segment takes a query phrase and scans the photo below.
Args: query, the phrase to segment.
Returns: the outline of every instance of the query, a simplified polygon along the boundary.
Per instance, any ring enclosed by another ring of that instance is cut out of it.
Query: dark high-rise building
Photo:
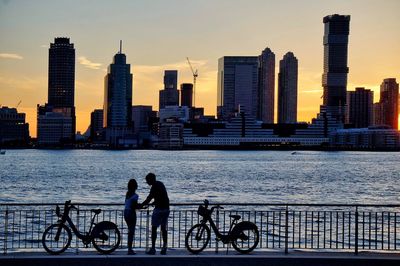
[[[176,90],[178,89],[177,85],[178,77],[178,71],[176,70],[165,70],[164,75],[164,89],[171,89]]]
[[[349,30],[350,16],[334,14],[323,18],[323,22],[325,27],[323,40],[324,48],[324,72],[322,78],[322,83],[324,92],[323,97],[323,105],[327,107],[328,112],[339,121],[344,123],[345,117],[346,92],[347,82],[347,75],[349,71],[347,63],[348,55],[348,42]]]
[[[165,108],[167,106],[178,106],[179,104],[179,92],[177,88],[178,72],[177,70],[165,70],[164,75],[164,89],[159,91],[159,109]]]
[[[39,145],[60,145],[73,143],[75,139],[76,123],[74,100],[75,80],[75,53],[74,44],[70,42],[69,38],[62,37],[54,39],[54,43],[50,43],[49,54],[48,77],[48,102],[44,106],[37,105],[37,137]]]
[[[380,102],[374,105],[374,109],[375,125],[386,125],[391,127],[394,129],[398,129],[398,117],[399,113],[398,109],[399,93],[399,84],[397,83],[395,78],[388,78],[384,79],[380,87]]]
[[[103,113],[104,113],[103,109],[95,109],[91,114],[90,134],[90,137],[92,141],[102,140],[104,128],[103,125]]]
[[[268,48],[266,48],[258,58],[259,62],[259,71],[258,106],[258,113],[257,118],[261,120],[265,123],[274,123],[274,114],[275,76],[275,54]]]
[[[108,69],[108,73],[105,77],[105,83],[104,106],[103,108],[104,112],[104,126],[106,129],[106,137],[108,142],[112,145],[118,145],[117,141],[126,135],[132,133],[132,75],[130,71],[130,64],[126,64],[126,55],[120,50],[114,57],[113,62]]]
[[[367,128],[373,124],[373,91],[363,88],[356,88],[356,91],[347,91],[347,102],[346,123],[350,125],[355,128]]]
[[[70,42],[70,38],[55,38],[55,42],[50,44],[49,52],[48,87],[48,104],[56,108],[61,107],[65,107],[74,108],[74,92],[75,70],[75,53],[74,44]]]
[[[189,83],[185,83],[181,84],[181,106],[187,106],[191,108],[193,105],[193,84]]]
[[[139,105],[136,105],[132,106],[132,116],[134,127],[134,132],[135,134],[144,133],[150,132],[152,127],[152,118],[158,117],[157,116],[157,112],[152,110],[152,106]]]
[[[217,103],[217,113],[219,119],[226,119],[231,117],[240,109],[255,118],[258,113],[258,75],[259,72],[258,67],[258,56],[224,56],[218,60],[218,80]]]
[[[280,60],[280,71],[278,75],[278,123],[297,123],[297,95],[298,73],[298,61],[292,52],[287,52],[284,56],[282,60]]]

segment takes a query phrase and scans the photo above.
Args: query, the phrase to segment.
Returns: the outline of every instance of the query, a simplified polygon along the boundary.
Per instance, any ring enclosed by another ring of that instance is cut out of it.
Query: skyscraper
[[[55,112],[61,113],[66,116],[72,118],[71,139],[75,139],[76,122],[74,101],[75,81],[75,51],[74,44],[70,42],[70,38],[58,37],[50,44],[49,53],[48,78],[48,105],[53,108]]]
[[[352,127],[357,128],[365,128],[371,126],[373,123],[373,91],[363,88],[356,88],[356,91],[348,91],[346,101],[347,99],[346,123],[351,125]]]
[[[274,123],[274,112],[275,76],[275,54],[268,48],[266,48],[258,58],[259,62],[259,89],[258,96],[259,94],[258,105],[258,114],[257,118],[261,120],[265,123]]]
[[[399,84],[397,83],[395,78],[388,78],[384,79],[380,87],[380,99],[379,103],[375,104],[374,107],[375,125],[388,125],[394,129],[398,129],[398,116],[399,112],[398,110],[399,88]]]
[[[280,60],[280,71],[278,75],[278,123],[297,123],[297,94],[298,72],[298,61],[292,52],[287,52],[284,56],[282,60]]]
[[[74,100],[75,64],[75,53],[74,44],[70,42],[69,38],[62,37],[60,38],[55,38],[54,43],[50,43],[49,54],[48,77],[48,102],[44,105],[37,105],[37,137],[39,145],[59,145],[70,144],[74,142],[75,138],[76,122]]]
[[[177,70],[165,70],[164,75],[164,89],[159,91],[159,109],[165,108],[167,106],[178,106],[179,104],[179,92],[177,88],[178,72]]]
[[[324,72],[322,78],[322,83],[324,92],[323,97],[323,104],[329,113],[339,121],[344,123],[345,117],[346,92],[347,80],[347,74],[349,70],[347,65],[348,51],[348,42],[349,30],[350,16],[334,14],[329,16],[324,17],[323,22],[325,26],[323,41],[324,47]]]
[[[193,103],[193,84],[189,83],[184,83],[182,84],[181,85],[181,106],[187,106],[190,108],[192,107]]]
[[[120,50],[114,57],[113,62],[108,69],[108,73],[105,77],[104,108],[103,106],[104,114],[104,126],[106,129],[106,137],[111,145],[117,145],[118,138],[122,138],[126,135],[132,133],[132,75],[130,71],[130,64],[126,64],[126,55]]]
[[[104,121],[103,117],[104,111],[103,109],[95,109],[91,114],[90,134],[90,137],[92,141],[102,140],[103,136],[103,129],[104,129],[103,125]]]
[[[258,113],[258,56],[226,56],[219,59],[218,64],[218,80],[217,103],[217,110],[218,118],[222,119],[226,119],[233,116],[240,106],[245,112],[255,118]]]
[[[75,53],[74,44],[70,43],[70,39],[62,37],[63,38],[55,38],[55,42],[50,44],[49,52],[48,85],[48,104],[56,108],[63,107],[74,108],[74,92],[75,70]]]

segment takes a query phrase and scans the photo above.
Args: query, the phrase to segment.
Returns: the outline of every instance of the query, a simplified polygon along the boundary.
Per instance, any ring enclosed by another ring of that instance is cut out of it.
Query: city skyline
[[[36,104],[45,102],[47,98],[47,55],[50,42],[56,37],[67,36],[74,43],[77,54],[75,96],[78,131],[86,131],[90,121],[90,114],[93,110],[102,108],[104,68],[109,64],[109,59],[118,49],[119,38],[124,40],[124,51],[130,59],[134,76],[133,95],[133,105],[152,105],[154,109],[158,109],[158,92],[162,87],[162,75],[164,70],[176,68],[179,72],[179,84],[192,82],[192,74],[184,57],[189,56],[195,68],[200,70],[196,91],[196,106],[204,106],[206,114],[216,114],[217,61],[221,56],[236,55],[255,55],[266,47],[270,47],[279,59],[288,51],[293,51],[299,61],[299,78],[298,121],[310,121],[318,113],[322,92],[321,80],[322,72],[322,17],[335,13],[352,15],[349,45],[349,70],[347,90],[352,91],[357,87],[365,87],[374,91],[379,96],[379,86],[384,78],[398,78],[400,50],[398,45],[400,38],[396,31],[400,19],[395,17],[395,11],[400,5],[394,1],[388,1],[382,4],[377,1],[355,1],[348,3],[342,1],[326,6],[314,1],[304,1],[313,5],[313,12],[303,9],[297,15],[293,13],[298,3],[255,2],[251,7],[244,1],[234,1],[232,15],[236,14],[244,7],[243,12],[255,12],[268,4],[278,12],[287,8],[287,19],[280,24],[269,25],[267,20],[259,21],[249,14],[230,28],[216,12],[227,6],[227,2],[216,3],[216,11],[212,12],[210,5],[193,10],[186,4],[172,1],[170,5],[160,2],[156,4],[127,3],[126,6],[134,6],[133,13],[143,10],[152,10],[155,14],[141,15],[142,26],[147,28],[148,36],[132,24],[134,34],[127,36],[108,30],[104,43],[97,44],[95,36],[86,37],[87,31],[77,29],[77,24],[81,24],[90,30],[98,20],[89,21],[89,17],[106,6],[104,2],[94,5],[84,3],[78,14],[88,10],[89,6],[95,9],[86,19],[77,19],[76,14],[67,19],[72,25],[57,20],[52,29],[48,29],[44,23],[62,13],[51,14],[38,9],[44,2],[35,4],[15,1],[2,1],[0,11],[0,31],[4,37],[0,43],[0,104],[4,106],[15,107],[20,99],[22,103],[18,110],[27,114],[31,136],[36,136]],[[34,25],[44,26],[28,33],[23,20],[17,23],[12,16],[18,9],[22,16],[26,11],[39,12],[44,16],[33,21]],[[179,24],[179,18],[172,18],[183,12],[186,19],[210,13],[208,21],[198,26],[199,33],[186,31],[193,22]],[[176,26],[163,31],[173,34],[166,41],[159,43],[151,41],[150,35],[155,39],[159,38],[160,31],[156,26],[160,27],[166,20]],[[215,37],[212,47],[199,40],[210,35]],[[166,5],[169,17],[152,9]],[[57,3],[47,3],[49,8],[59,5],[70,5]],[[147,21],[154,16],[160,18],[154,23]],[[277,16],[274,12],[271,16],[270,24]],[[17,42],[22,36],[28,39],[23,42]],[[303,34],[307,36],[307,40],[298,38]],[[258,29],[258,35],[248,29]],[[213,29],[214,24],[221,26],[217,30]],[[265,25],[266,29],[260,32],[261,25]],[[171,45],[182,51],[171,50]],[[128,14],[121,16],[128,21]],[[275,122],[277,119],[277,111],[275,106]],[[228,21],[232,22],[233,17],[228,16]],[[377,96],[373,102],[380,101]],[[122,7],[111,7],[117,10]],[[379,46],[379,53],[375,52]]]

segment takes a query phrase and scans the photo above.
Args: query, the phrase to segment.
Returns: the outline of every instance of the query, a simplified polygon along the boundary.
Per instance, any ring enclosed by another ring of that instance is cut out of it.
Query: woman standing
[[[136,224],[136,209],[138,209],[138,196],[136,193],[136,191],[138,187],[137,183],[135,179],[130,179],[128,183],[128,191],[127,191],[125,199],[124,218],[128,227],[128,255],[132,255],[136,254],[132,247],[135,230]]]

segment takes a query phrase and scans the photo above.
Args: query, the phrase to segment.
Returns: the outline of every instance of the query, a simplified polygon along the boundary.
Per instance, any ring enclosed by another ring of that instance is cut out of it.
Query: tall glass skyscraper
[[[219,59],[218,64],[218,80],[217,103],[217,110],[218,118],[225,119],[232,117],[236,111],[238,111],[239,105],[241,110],[253,117],[256,118],[258,113],[258,56],[226,56]]]
[[[258,105],[258,119],[262,120],[265,123],[274,123],[274,116],[275,82],[275,55],[269,48],[265,48],[262,52],[258,59],[259,59],[259,89],[258,96],[259,94]]]
[[[278,123],[297,123],[297,95],[298,73],[298,61],[292,52],[287,52],[284,56],[282,60],[280,60],[280,70],[278,76]]]
[[[104,108],[103,106],[104,114],[104,126],[106,129],[106,137],[111,145],[117,145],[118,138],[122,138],[126,135],[132,133],[132,75],[130,71],[130,64],[126,64],[126,55],[120,52],[114,56],[113,62],[108,69],[108,73],[105,77]]]
[[[345,118],[346,93],[348,68],[347,62],[348,56],[348,41],[350,17],[349,15],[342,15],[334,14],[323,18],[323,22],[325,26],[323,39],[324,49],[324,72],[322,78],[323,92],[323,104],[332,115],[344,124]]]

